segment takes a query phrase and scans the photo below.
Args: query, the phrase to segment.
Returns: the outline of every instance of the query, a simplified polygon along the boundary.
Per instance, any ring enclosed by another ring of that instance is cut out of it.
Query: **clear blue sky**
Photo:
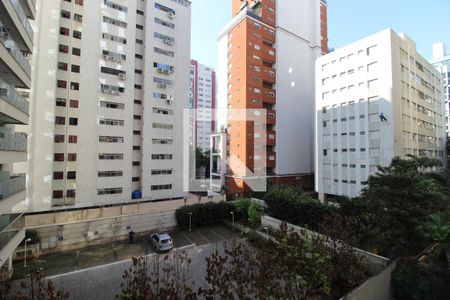
[[[447,52],[450,53],[450,0],[379,0],[375,1],[363,0],[328,0],[328,13],[329,47],[338,48],[391,26],[397,32],[405,32],[416,42],[418,50],[426,59],[431,58],[432,44],[440,40],[447,44]],[[231,20],[231,0],[192,0],[192,24],[191,57],[202,63],[215,68],[217,63],[217,39],[219,31]]]

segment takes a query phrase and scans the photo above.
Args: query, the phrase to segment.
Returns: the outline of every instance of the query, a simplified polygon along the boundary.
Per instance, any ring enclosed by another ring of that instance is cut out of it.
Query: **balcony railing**
[[[26,189],[25,188],[26,180],[25,176],[17,176],[19,177],[12,178],[9,180],[5,180],[7,181],[0,182],[0,200]]]
[[[28,76],[31,77],[31,66],[27,59],[24,56],[20,50],[14,46],[13,45],[12,47],[13,43],[6,43],[7,39],[0,38],[0,41],[8,51],[14,59]]]
[[[14,7],[15,10],[19,18],[27,33],[28,37],[32,40],[33,40],[33,30],[31,26],[25,13],[24,12],[19,0],[10,0],[10,1]]]
[[[0,229],[0,249],[3,249],[15,236],[18,233],[25,227],[25,217],[21,214],[11,214],[7,215],[0,215],[0,222],[2,225]]]
[[[27,138],[26,134],[21,133],[17,133],[11,134],[0,132],[0,150],[9,151],[13,151],[26,152],[27,146]]]
[[[28,115],[29,113],[29,102],[26,100],[15,91],[14,87],[9,84],[5,81],[0,78],[0,97],[4,99],[4,100],[17,108]]]

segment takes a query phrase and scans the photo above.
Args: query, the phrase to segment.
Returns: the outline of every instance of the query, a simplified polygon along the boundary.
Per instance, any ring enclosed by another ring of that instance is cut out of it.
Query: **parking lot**
[[[25,269],[22,261],[14,264],[14,270],[13,279],[20,279],[25,277],[29,272],[31,267],[38,267],[43,268],[47,276],[55,275],[94,267],[128,259],[132,257],[142,256],[153,253],[154,249],[150,244],[147,236],[136,237],[133,244],[128,243],[128,241],[118,241],[71,251],[68,251],[42,256],[38,259],[29,260]],[[239,236],[239,232],[234,232],[231,228],[223,226],[215,226],[206,228],[196,229],[190,232],[188,231],[177,230],[169,232],[176,248],[184,247],[189,245],[196,246],[219,243]]]

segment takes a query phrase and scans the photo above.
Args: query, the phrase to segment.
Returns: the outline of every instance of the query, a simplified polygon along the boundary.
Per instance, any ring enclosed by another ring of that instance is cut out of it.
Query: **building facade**
[[[182,128],[183,110],[188,106],[190,52],[190,2],[185,0],[165,0],[123,1],[112,0],[92,1],[39,0],[37,5],[40,18],[36,42],[38,49],[34,75],[35,79],[34,100],[36,104],[32,110],[32,131],[30,147],[28,198],[29,210],[36,211],[63,208],[116,204],[136,201],[179,198],[184,196],[182,184]]]
[[[190,75],[191,85],[190,83],[191,89],[190,93],[191,97],[189,108],[195,109],[194,114],[192,135],[191,134],[194,147],[198,147],[205,151],[210,149],[210,136],[214,129],[215,124],[213,119],[213,111],[216,105],[216,75],[214,69],[213,69],[202,64],[195,60],[191,60]]]
[[[238,157],[240,166],[230,163],[227,170],[221,170],[226,175],[224,184],[230,193],[242,193],[250,190],[246,181],[255,176],[255,167],[261,160],[265,161],[265,177],[271,182],[283,184],[293,184],[312,187],[313,172],[314,92],[314,61],[323,52],[327,52],[326,21],[326,2],[317,0],[303,0],[299,1],[277,0],[245,1],[233,0],[232,5],[233,19],[220,34],[218,42],[218,121],[217,132],[227,131],[227,149],[222,158]],[[253,132],[255,123],[244,121],[232,121],[230,111],[237,109],[264,109],[266,117],[264,133]],[[264,157],[255,154],[256,139],[264,139]]]
[[[29,0],[25,1],[0,1],[0,241],[0,265],[2,269],[0,276],[4,279],[11,275],[12,262],[11,255],[25,236],[24,220],[21,214],[13,214],[11,209],[26,198],[26,175],[15,173],[15,165],[27,160],[27,135],[16,131],[16,126],[29,124],[29,103],[26,98],[27,90],[31,88],[31,67],[28,59],[33,50],[33,31],[29,19],[35,19],[36,11],[34,1]]]
[[[433,44],[433,57],[430,61],[435,67],[443,76],[443,81],[444,89],[443,89],[445,105],[446,131],[448,137],[450,134],[449,130],[450,128],[450,54],[447,54],[445,44],[441,42]]]
[[[317,59],[316,67],[316,191],[322,194],[358,196],[369,176],[377,171],[377,165],[388,166],[394,157],[404,157],[409,154],[420,157],[431,157],[444,160],[445,139],[443,91],[440,73],[417,52],[415,43],[405,34],[399,34],[387,29],[330,53]]]

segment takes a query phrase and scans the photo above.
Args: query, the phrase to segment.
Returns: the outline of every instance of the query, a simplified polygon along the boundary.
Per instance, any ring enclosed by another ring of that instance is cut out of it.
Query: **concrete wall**
[[[210,201],[218,202],[222,200],[221,196],[209,199],[205,197],[200,199],[193,197],[185,200],[175,200],[169,201],[141,203],[109,207],[86,209],[70,211],[58,211],[47,213],[29,215],[25,216],[25,225],[28,230],[33,230],[37,231],[41,246],[40,255],[45,254],[62,251],[81,248],[92,245],[102,244],[114,240],[127,239],[130,228],[139,235],[143,235],[152,232],[167,230],[176,227],[175,210],[183,206]]]

